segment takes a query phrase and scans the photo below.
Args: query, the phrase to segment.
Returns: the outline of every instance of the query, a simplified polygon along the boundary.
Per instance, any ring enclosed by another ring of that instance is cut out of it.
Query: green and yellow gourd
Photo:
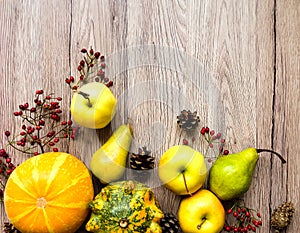
[[[126,181],[119,181],[111,183],[102,189],[92,202],[90,202],[89,206],[91,210],[91,217],[86,225],[86,230],[96,233],[161,233],[162,231],[159,223],[160,219],[164,217],[163,213],[160,208],[158,202],[150,188],[144,184],[131,180]]]

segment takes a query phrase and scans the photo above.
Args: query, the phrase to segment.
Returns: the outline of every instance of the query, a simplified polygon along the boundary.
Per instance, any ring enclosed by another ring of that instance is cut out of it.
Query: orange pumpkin
[[[48,152],[28,159],[17,167],[10,176],[7,182],[4,194],[4,204],[7,215],[12,224],[23,233],[42,233],[46,232],[59,233],[68,233],[75,232],[82,224],[88,213],[88,203],[93,200],[94,193],[93,186],[90,174],[85,165],[78,159],[72,155],[60,152]]]

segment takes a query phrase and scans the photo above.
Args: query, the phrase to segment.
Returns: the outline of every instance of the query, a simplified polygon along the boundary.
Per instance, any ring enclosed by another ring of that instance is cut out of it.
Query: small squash
[[[66,153],[56,152],[49,152],[28,159],[17,167],[10,176],[7,182],[4,194],[4,204],[7,215],[12,224],[19,230],[24,233],[44,233],[48,232],[55,233],[69,233],[74,232],[81,226],[89,211],[88,206],[89,202],[93,200],[94,193],[93,186],[90,174],[85,165],[78,159],[72,155]]]
[[[123,181],[113,182],[103,188],[100,192],[90,204],[90,207],[92,211],[90,219],[86,225],[86,230],[96,233],[161,233],[162,231],[159,225],[160,219],[164,217],[163,213],[160,208],[158,202],[150,188],[144,184],[134,181],[128,180],[130,181]]]

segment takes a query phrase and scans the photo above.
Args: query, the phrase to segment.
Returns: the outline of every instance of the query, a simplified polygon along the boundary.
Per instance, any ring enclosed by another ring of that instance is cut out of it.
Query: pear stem
[[[287,163],[286,162],[286,160],[278,153],[272,150],[266,149],[256,149],[257,151],[257,153],[265,152],[269,152],[274,154],[280,159],[283,164]]]
[[[189,190],[187,186],[187,184],[184,172],[182,172],[183,177],[184,181],[185,188],[187,192],[191,197],[192,195]]]
[[[78,94],[82,95],[84,98],[88,100],[88,107],[92,107],[92,106],[91,102],[89,98],[89,94],[85,93],[81,91],[79,91]]]

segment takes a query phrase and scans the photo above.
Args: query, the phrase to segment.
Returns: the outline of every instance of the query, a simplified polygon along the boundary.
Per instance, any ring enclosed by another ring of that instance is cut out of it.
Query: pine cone
[[[177,116],[177,123],[183,130],[187,131],[191,131],[197,128],[200,121],[199,115],[198,117],[196,111],[192,113],[190,110],[183,110],[179,116]]]
[[[281,206],[276,207],[271,216],[271,226],[278,231],[275,232],[279,232],[279,230],[282,230],[287,227],[290,223],[293,217],[293,214],[295,210],[292,203],[290,202],[285,202],[280,205]]]
[[[164,217],[160,221],[160,225],[162,229],[162,233],[176,233],[178,232],[180,228],[178,219],[171,213],[166,213]]]
[[[146,149],[146,147],[143,147],[138,149],[138,153],[137,154],[133,153],[131,153],[130,158],[130,168],[134,170],[134,177],[139,180],[140,179],[146,178],[149,177],[150,170],[154,168],[154,162],[155,158],[150,155],[151,152]]]
[[[4,224],[3,229],[4,233],[22,233],[16,229],[13,225],[14,224],[12,224],[8,222],[4,222]]]

